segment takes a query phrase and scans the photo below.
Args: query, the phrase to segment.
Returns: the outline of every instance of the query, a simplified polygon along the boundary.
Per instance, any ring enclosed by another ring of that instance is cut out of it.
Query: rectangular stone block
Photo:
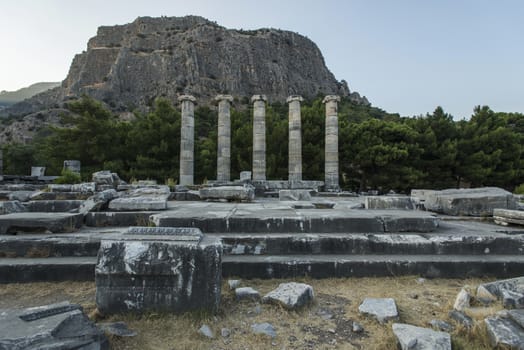
[[[365,209],[391,210],[415,210],[414,205],[411,197],[403,196],[367,196],[365,199]]]
[[[311,199],[311,195],[309,190],[305,189],[295,189],[291,190],[280,190],[279,193],[279,200],[282,201],[310,201]]]
[[[119,238],[102,240],[95,271],[96,291],[96,303],[99,310],[104,313],[159,311],[179,313],[192,310],[201,310],[216,311],[219,307],[221,288],[221,270],[222,242],[216,237],[202,236],[195,229],[140,228],[132,230]]]
[[[511,193],[500,188],[492,187],[482,187],[484,188],[462,189],[450,189],[428,193],[424,205],[426,209],[432,211],[448,215],[461,216],[492,216],[494,208],[507,209],[515,209],[516,205],[515,199]]]
[[[246,185],[244,186],[229,186],[209,187],[200,189],[199,192],[201,199],[236,201],[252,201],[255,196],[255,191],[253,186]]]
[[[511,224],[520,225],[524,225],[524,211],[519,210],[499,209],[493,209],[493,218],[496,223],[504,225]]]

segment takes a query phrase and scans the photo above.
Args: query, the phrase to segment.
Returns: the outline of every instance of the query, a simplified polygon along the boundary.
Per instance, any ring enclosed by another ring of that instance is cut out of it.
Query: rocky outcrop
[[[75,56],[68,75],[60,87],[36,96],[3,111],[4,114],[19,115],[30,113],[58,104],[67,99],[85,94],[106,102],[115,112],[150,106],[155,97],[163,96],[176,102],[179,95],[189,93],[195,96],[201,104],[208,104],[216,94],[227,93],[239,99],[261,93],[266,94],[270,102],[283,101],[290,95],[299,94],[305,97],[314,97],[320,94],[336,94],[350,98],[354,102],[368,104],[367,100],[355,92],[350,92],[345,81],[337,81],[325,64],[323,56],[317,46],[309,39],[296,33],[273,29],[261,29],[249,31],[228,29],[201,17],[189,16],[185,17],[140,17],[130,24],[100,27],[96,36],[89,40],[86,51]]]

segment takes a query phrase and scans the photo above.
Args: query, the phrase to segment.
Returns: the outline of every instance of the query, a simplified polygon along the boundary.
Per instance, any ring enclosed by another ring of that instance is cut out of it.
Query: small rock
[[[278,288],[270,292],[264,296],[263,301],[266,302],[273,302],[278,303],[288,309],[294,309],[299,308],[305,305],[310,303],[314,298],[314,294],[313,289],[310,285],[302,283],[291,282],[289,283],[281,283]]]
[[[362,314],[370,315],[376,318],[380,323],[384,323],[390,320],[395,320],[399,317],[395,301],[391,298],[366,298],[359,307],[359,312]]]
[[[516,324],[509,319],[497,317],[489,317],[485,319],[487,331],[493,347],[501,346],[507,346],[513,349],[522,349],[524,344],[524,330]]]
[[[261,314],[262,310],[260,305],[256,305],[256,306],[254,310],[255,314],[257,315]]]
[[[199,333],[207,338],[213,339],[214,337],[214,335],[212,331],[208,325],[204,324],[204,326],[203,324],[199,330]]]
[[[413,326],[406,324],[394,323],[392,326],[393,332],[400,344],[402,350],[451,350],[451,338],[448,333],[435,331],[431,329]]]
[[[424,278],[419,278],[415,281],[419,284],[424,284],[426,281],[426,279]]]
[[[115,322],[113,323],[101,323],[97,324],[98,327],[107,334],[120,337],[133,337],[137,335],[137,332],[133,331],[128,328],[126,323],[122,322]]]
[[[363,326],[359,323],[354,321],[352,325],[352,331],[355,333],[360,333],[364,331],[364,330]]]
[[[451,332],[453,329],[452,325],[447,322],[441,320],[433,319],[428,323],[430,324],[432,328],[442,331],[447,332]]]
[[[241,281],[239,280],[228,280],[228,284],[230,289],[233,290],[234,290],[240,286]]]
[[[239,288],[236,288],[235,291],[236,299],[238,300],[249,299],[253,300],[257,300],[261,297],[260,296],[259,292],[254,289],[250,287],[243,287]]]
[[[231,333],[230,329],[226,328],[222,328],[221,331],[221,336],[225,338],[229,337],[231,334]]]
[[[329,331],[328,332],[332,334],[336,334],[336,330],[331,328],[327,330]]]
[[[261,334],[269,336],[273,338],[277,335],[276,331],[273,326],[269,323],[265,322],[266,323],[259,323],[261,324],[256,323],[251,326],[252,332],[255,334]]]
[[[458,294],[454,303],[454,304],[453,308],[458,311],[463,311],[468,307],[470,306],[471,295],[470,294],[467,290],[466,288],[462,288],[460,292]]]
[[[469,329],[473,327],[474,323],[473,319],[470,317],[464,314],[463,312],[455,310],[453,310],[449,312],[448,316],[452,319],[456,321],[458,323]]]

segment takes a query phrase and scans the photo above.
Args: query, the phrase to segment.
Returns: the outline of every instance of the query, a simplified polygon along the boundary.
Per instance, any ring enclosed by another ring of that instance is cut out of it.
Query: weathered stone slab
[[[6,309],[0,310],[0,349],[11,349],[15,350],[34,349],[56,350],[61,349],[109,349],[109,343],[103,332],[95,326],[82,311],[81,306],[65,302],[26,309]]]
[[[92,195],[90,192],[47,192],[40,191],[32,193],[30,200],[84,200],[88,198]]]
[[[197,201],[202,200],[200,196],[199,191],[191,190],[186,190],[188,191],[173,192],[171,195],[170,199],[173,199],[179,201]]]
[[[21,201],[0,201],[0,215],[13,213],[17,213],[24,212],[28,211],[27,207],[20,202]]]
[[[86,183],[73,184],[71,187],[71,192],[90,193],[94,193],[96,190],[96,184],[93,182],[84,182]]]
[[[221,279],[221,265],[222,245],[218,238],[205,236],[199,241],[190,241],[176,235],[158,234],[152,230],[153,234],[126,234],[116,239],[102,239],[95,271],[96,288],[96,301],[98,309],[105,313],[158,311],[178,313],[198,309],[213,311],[217,310],[220,301]]]
[[[148,237],[152,235],[163,236],[169,236],[170,239],[175,239],[178,241],[184,241],[199,242],[203,239],[203,235],[200,229],[192,227],[160,227],[138,226],[134,226],[127,229],[126,235],[136,235],[140,236],[145,235]]]
[[[252,177],[252,172],[250,171],[241,171],[240,174],[240,181],[244,182],[245,181],[251,181]]]
[[[489,317],[485,319],[485,322],[489,338],[493,347],[500,346],[507,346],[513,349],[520,349],[524,348],[524,329],[523,329],[509,319],[500,317]]]
[[[392,326],[393,332],[396,336],[402,350],[452,350],[450,334],[426,328],[418,327],[408,324],[394,323]]]
[[[84,201],[78,200],[59,200],[49,201],[42,200],[38,201],[30,201],[26,203],[29,212],[70,212],[77,209],[82,205]]]
[[[216,200],[239,201],[251,201],[254,199],[255,195],[254,187],[250,185],[246,185],[242,186],[227,186],[209,187],[200,189],[199,192],[201,199],[206,200]]]
[[[482,187],[484,188],[462,189],[449,189],[440,191],[436,191],[428,195],[423,206],[428,210],[448,215],[461,216],[493,216],[493,210],[497,208],[504,209],[515,209],[516,203],[513,194],[500,188],[492,187]]]
[[[32,168],[31,166],[31,176],[37,177],[37,178],[45,175],[45,173],[46,167],[37,166],[33,166]]]
[[[281,283],[278,288],[270,292],[263,297],[263,302],[269,302],[276,303],[281,305],[287,309],[296,309],[304,306],[312,302],[314,298],[314,293],[313,289],[310,285],[302,283],[291,282],[287,283]]]
[[[170,190],[168,186],[148,186],[150,187],[145,187],[133,189],[120,194],[119,198],[112,200],[109,204],[109,209],[116,211],[138,211],[159,210],[163,210],[167,209],[167,204],[170,194]]]
[[[469,329],[473,328],[474,324],[474,323],[473,319],[464,313],[464,312],[456,310],[453,310],[448,313],[448,316],[459,324]]]
[[[305,189],[296,189],[292,190],[280,190],[279,193],[279,200],[282,201],[310,201],[311,199],[311,195],[309,190]]]
[[[359,307],[359,312],[362,314],[369,315],[377,319],[381,323],[387,322],[391,320],[395,320],[399,317],[395,301],[391,298],[365,298]]]
[[[72,232],[83,225],[83,214],[59,213],[32,213],[28,212],[26,213],[13,213],[0,216],[0,234],[12,234],[28,232],[44,232],[49,231],[55,233]]]
[[[49,184],[48,186],[48,190],[51,192],[71,192],[72,190],[72,184]]]
[[[498,299],[502,299],[505,308],[524,308],[524,276],[511,279],[503,280],[482,284],[477,289],[477,297],[481,298]]]
[[[250,287],[241,287],[235,289],[235,295],[237,300],[246,300],[244,299],[256,300],[260,299],[260,293],[256,290]]]
[[[102,210],[107,208],[109,202],[114,199],[118,197],[117,191],[113,189],[110,189],[97,193],[90,197],[81,204],[79,208],[79,212],[85,215],[89,212],[98,211]]]
[[[15,201],[26,202],[30,200],[32,195],[36,192],[32,191],[13,191],[8,194],[8,200],[11,201]]]
[[[519,225],[524,225],[524,211],[519,210],[499,209],[493,209],[493,218],[495,223],[502,225],[514,224]]]
[[[414,210],[415,208],[413,202],[411,198],[406,196],[367,196],[365,199],[365,209],[391,210]]]
[[[150,216],[159,212],[151,211],[139,211],[117,212],[89,212],[85,214],[85,222],[86,226],[95,227],[100,227],[121,226],[119,227],[131,226],[148,225],[150,222]]]

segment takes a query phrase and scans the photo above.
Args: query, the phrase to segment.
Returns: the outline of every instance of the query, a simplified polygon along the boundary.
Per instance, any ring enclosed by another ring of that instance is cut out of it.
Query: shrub
[[[61,176],[57,178],[54,182],[57,184],[72,184],[81,183],[82,181],[80,174],[65,169],[61,171]]]
[[[520,184],[520,185],[515,187],[514,193],[517,194],[524,194],[524,183]]]

